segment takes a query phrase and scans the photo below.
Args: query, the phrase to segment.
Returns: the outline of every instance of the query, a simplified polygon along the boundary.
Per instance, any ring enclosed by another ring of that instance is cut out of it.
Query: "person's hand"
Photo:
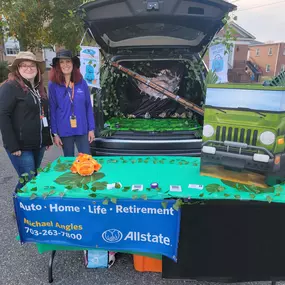
[[[95,139],[94,131],[92,130],[93,131],[89,131],[88,135],[88,139],[89,143],[92,143]]]
[[[62,147],[63,144],[59,136],[55,136],[53,140],[55,145],[58,147]]]
[[[50,150],[51,146],[46,146],[46,150]]]
[[[21,151],[19,150],[20,151],[13,152],[12,155],[17,156],[21,156]]]

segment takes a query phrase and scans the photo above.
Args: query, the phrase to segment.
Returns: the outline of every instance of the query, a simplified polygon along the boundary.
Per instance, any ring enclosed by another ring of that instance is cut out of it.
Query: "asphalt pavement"
[[[17,176],[2,145],[0,137],[0,183],[1,187],[0,194],[0,285],[41,285],[48,284],[48,270],[49,253],[39,254],[36,248],[33,244],[26,244],[22,245],[15,239],[17,232],[16,222],[13,216],[13,212],[12,193],[17,181]],[[186,281],[164,280],[159,273],[141,273],[134,270],[132,256],[126,254],[120,255],[113,267],[109,269],[86,269],[83,262],[83,252],[74,251],[67,252],[57,252],[54,264],[54,285],[131,285],[135,284],[142,285],[160,285],[164,284],[173,285],[180,285],[185,284],[194,285],[217,285],[221,283],[215,283],[191,281]],[[43,165],[53,160],[61,155],[61,151],[54,146],[51,150],[47,151],[43,161]],[[250,283],[241,283],[244,285],[268,285],[272,282],[252,282]],[[279,281],[277,285],[284,285],[285,283]]]

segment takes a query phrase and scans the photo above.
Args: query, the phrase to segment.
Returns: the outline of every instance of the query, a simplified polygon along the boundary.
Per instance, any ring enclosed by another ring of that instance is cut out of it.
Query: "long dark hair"
[[[65,78],[63,73],[60,67],[59,62],[58,60],[54,68],[53,66],[49,73],[49,80],[57,84],[62,84],[65,82]],[[71,75],[71,81],[76,84],[77,83],[81,81],[83,77],[80,71],[74,63],[73,64],[73,69]]]
[[[21,87],[24,91],[24,92],[28,93],[29,91],[26,84],[25,83],[25,79],[22,77],[17,68],[17,70],[14,71],[8,74],[8,79],[5,81],[16,81]],[[43,80],[40,70],[38,68],[38,72],[35,78],[35,85],[37,85],[38,90],[41,97],[42,98],[47,98],[47,95],[44,87]]]

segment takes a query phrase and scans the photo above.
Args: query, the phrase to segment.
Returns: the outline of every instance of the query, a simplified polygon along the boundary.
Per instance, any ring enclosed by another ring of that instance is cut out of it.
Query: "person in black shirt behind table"
[[[48,100],[42,80],[42,75],[46,69],[44,61],[38,61],[33,53],[29,52],[20,52],[9,67],[11,72],[8,76],[8,80],[3,83],[0,87],[0,128],[2,135],[3,143],[9,157],[19,177],[26,173],[29,181],[36,174],[37,170],[40,166],[45,150],[51,146],[52,142],[49,124],[49,119]],[[24,184],[20,180],[16,186],[16,190],[21,188]]]

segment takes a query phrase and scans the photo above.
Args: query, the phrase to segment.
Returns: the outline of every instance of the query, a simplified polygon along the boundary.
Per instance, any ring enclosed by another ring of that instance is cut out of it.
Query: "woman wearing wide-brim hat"
[[[72,55],[71,51],[67,50],[60,50],[53,59],[52,66],[49,76],[50,81],[48,86],[50,103],[51,124],[51,128],[54,139],[54,143],[58,146],[63,148],[64,156],[74,156],[74,149],[76,145],[79,152],[90,154],[90,143],[95,140],[94,132],[95,126],[90,94],[88,86],[86,82],[83,78],[80,72],[80,61],[78,57]]]
[[[23,174],[28,174],[28,179],[31,179],[37,172],[37,170],[40,166],[45,151],[52,143],[49,122],[49,114],[47,97],[42,79],[42,74],[46,71],[45,62],[37,60],[36,56],[31,52],[19,52],[12,64],[8,67],[11,72],[8,76],[8,80],[3,83],[0,87],[0,129],[2,134],[3,144],[12,163],[19,176]],[[23,183],[19,182],[16,189],[22,188]]]

